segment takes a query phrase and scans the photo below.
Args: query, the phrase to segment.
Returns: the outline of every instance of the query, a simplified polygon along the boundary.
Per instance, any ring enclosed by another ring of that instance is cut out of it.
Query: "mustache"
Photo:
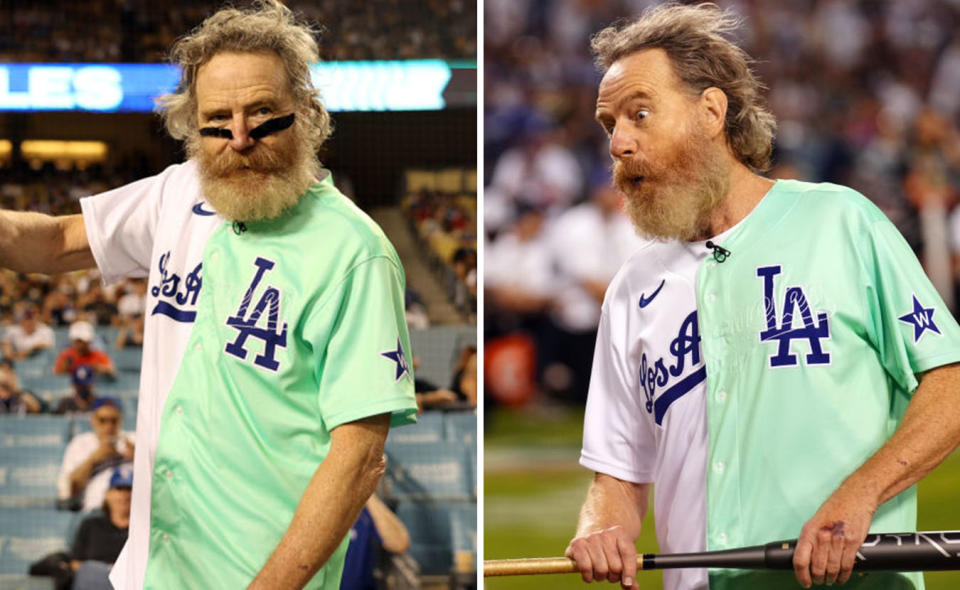
[[[241,153],[228,149],[214,157],[209,158],[207,162],[209,173],[218,177],[226,176],[243,169],[261,173],[274,173],[284,169],[286,165],[283,157],[278,153],[259,143],[245,153]]]
[[[613,176],[615,185],[619,186],[628,185],[632,185],[633,179],[637,177],[642,177],[645,179],[651,177],[651,171],[647,165],[637,160],[616,160],[613,165]]]

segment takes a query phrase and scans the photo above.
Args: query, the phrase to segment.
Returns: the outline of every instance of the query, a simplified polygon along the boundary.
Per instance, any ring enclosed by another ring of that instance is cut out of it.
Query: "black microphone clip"
[[[722,263],[731,255],[730,251],[716,244],[710,240],[708,240],[705,245],[709,249],[713,250],[713,257],[718,263]]]
[[[233,230],[236,235],[239,235],[248,230],[246,226],[243,222],[233,222]]]

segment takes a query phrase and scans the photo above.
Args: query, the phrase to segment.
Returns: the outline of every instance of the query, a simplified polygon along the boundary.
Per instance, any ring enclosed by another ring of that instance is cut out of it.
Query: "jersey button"
[[[217,261],[219,257],[219,253],[218,252],[214,252],[211,257],[213,261]]]
[[[717,473],[723,473],[725,469],[725,463],[722,461],[717,461],[714,466]]]
[[[715,293],[709,293],[708,295],[708,299],[710,302],[714,302],[716,300],[716,296]]]
[[[168,533],[163,533],[162,537],[164,542],[167,543],[169,543],[170,539],[170,537]]]
[[[727,541],[727,535],[724,533],[720,533],[717,537],[717,539],[718,543],[722,545],[726,545]]]
[[[173,476],[172,470],[168,469],[166,469],[164,473],[165,476],[167,480],[171,480]]]
[[[202,345],[199,343],[198,343],[194,346],[194,350],[197,352],[203,351],[202,350]]]
[[[178,405],[175,410],[176,414],[179,416],[183,414],[183,411],[182,406],[180,406]]]
[[[725,391],[721,391],[717,393],[716,397],[717,401],[721,403],[725,402],[725,401],[727,397],[727,392]]]

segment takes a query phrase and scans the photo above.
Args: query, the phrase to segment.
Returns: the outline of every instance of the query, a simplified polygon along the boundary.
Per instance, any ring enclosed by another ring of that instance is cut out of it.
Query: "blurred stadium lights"
[[[0,111],[79,111],[102,112],[148,112],[154,110],[154,99],[161,94],[172,91],[180,78],[177,66],[162,64],[34,64],[0,64]],[[325,62],[314,66],[313,79],[321,91],[328,109],[335,112],[360,111],[408,111],[441,110],[449,106],[474,106],[476,101],[475,62],[448,62],[436,59],[429,60]],[[458,71],[469,70],[468,76],[454,76]],[[451,93],[448,86],[457,86]]]
[[[51,140],[25,140],[20,143],[21,154],[23,158],[30,162],[63,161],[63,166],[58,166],[66,169],[70,163],[77,163],[81,169],[87,164],[104,162],[108,154],[108,147],[106,143],[101,141],[73,141]]]

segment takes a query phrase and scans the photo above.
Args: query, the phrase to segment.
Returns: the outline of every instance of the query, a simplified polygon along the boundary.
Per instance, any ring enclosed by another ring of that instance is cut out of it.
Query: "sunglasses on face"
[[[119,417],[107,417],[99,416],[94,418],[98,423],[103,424],[117,424],[121,421]]]

